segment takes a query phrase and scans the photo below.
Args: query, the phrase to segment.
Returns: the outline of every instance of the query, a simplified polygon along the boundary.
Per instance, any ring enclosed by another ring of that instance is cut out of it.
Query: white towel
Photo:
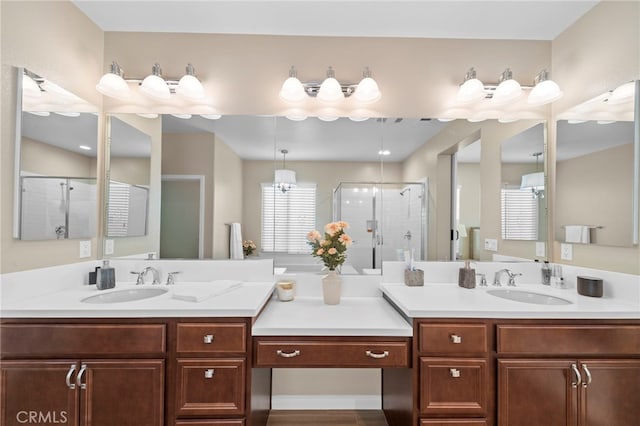
[[[213,297],[227,293],[241,287],[242,282],[227,280],[222,280],[209,283],[187,284],[176,284],[172,291],[172,297],[179,300],[198,303]]]
[[[243,243],[240,223],[232,223],[230,226],[230,259],[244,259],[243,248]]]
[[[565,225],[565,242],[570,243],[575,243],[590,244],[590,230],[589,226],[581,225]]]

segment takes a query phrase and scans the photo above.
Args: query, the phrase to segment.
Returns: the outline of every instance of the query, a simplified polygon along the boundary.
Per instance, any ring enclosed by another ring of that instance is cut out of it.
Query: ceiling
[[[396,37],[429,38],[543,40],[553,40],[599,1],[570,0],[534,1],[515,0],[503,1],[458,0],[436,1],[386,1],[328,0],[249,1],[187,0],[183,1],[145,0],[73,0],[77,7],[104,31],[161,32],[312,36]]]

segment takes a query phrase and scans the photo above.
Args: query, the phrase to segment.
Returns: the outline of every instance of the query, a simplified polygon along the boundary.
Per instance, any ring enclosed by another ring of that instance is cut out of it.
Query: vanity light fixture
[[[159,115],[156,113],[137,113],[135,114],[143,118],[152,119],[158,118]]]
[[[527,104],[534,106],[541,106],[555,101],[559,99],[563,96],[563,92],[560,89],[557,83],[549,79],[547,70],[543,70],[534,78],[534,86],[527,99]]]
[[[288,154],[288,149],[281,149],[280,151],[283,156],[283,165],[282,169],[276,169],[274,179],[274,186],[282,192],[283,194],[290,190],[296,186],[296,175],[295,171],[286,169],[286,154]]]
[[[635,82],[632,81],[621,85],[612,91],[610,96],[608,97],[607,102],[610,105],[616,105],[624,103],[633,99],[635,92]]]
[[[223,116],[219,114],[201,114],[200,116],[203,118],[210,120],[217,120],[221,118]]]
[[[140,89],[143,94],[148,97],[159,100],[166,100],[170,99],[170,93],[171,93],[166,81],[162,78],[162,70],[159,64],[155,63],[152,68],[152,73],[146,77],[145,77],[140,86]]]
[[[363,117],[349,116],[349,119],[352,121],[357,122],[361,122],[365,121],[369,119],[369,117]]]
[[[78,117],[80,116],[80,112],[74,111],[54,111],[54,113],[59,115],[61,116],[73,118]]]
[[[331,66],[329,66],[327,71],[325,80],[321,84],[317,94],[317,97],[320,101],[328,103],[334,103],[342,100],[345,96],[342,90],[342,86],[335,77],[335,72]]]
[[[285,80],[279,93],[279,97],[283,100],[289,102],[299,102],[305,99],[306,95],[305,88],[297,77],[297,71],[294,66],[291,66],[289,73],[289,77]]]
[[[507,68],[501,75],[498,85],[494,92],[491,100],[494,105],[502,105],[507,104],[516,100],[522,95],[522,89],[520,83],[513,79],[511,69]]]
[[[307,119],[308,117],[305,115],[287,115],[286,118],[292,121],[303,121]]]
[[[177,118],[187,120],[191,118],[192,116],[191,114],[177,113],[171,115]]]
[[[543,198],[544,196],[543,192],[544,188],[544,172],[540,172],[536,171],[536,172],[523,175],[521,179],[521,185],[520,189],[526,191],[530,191],[534,198]],[[539,157],[544,153],[540,152],[537,152],[531,155],[536,157],[536,170],[538,170],[538,163]]]
[[[355,91],[354,96],[355,99],[362,103],[372,103],[378,101],[381,97],[381,93],[378,86],[376,81],[371,77],[371,72],[369,67],[365,67],[365,69],[363,72],[363,78],[358,85]]]
[[[458,90],[456,98],[457,103],[464,105],[474,103],[486,97],[486,93],[484,89],[484,84],[480,80],[476,78],[476,70],[472,67],[467,72],[464,80]]]
[[[332,122],[338,120],[339,117],[337,116],[318,116],[317,118],[322,121],[327,122]]]
[[[40,98],[43,94],[39,84],[35,80],[29,73],[26,69],[23,74],[22,83],[22,89],[24,97],[33,98]]]
[[[197,78],[195,74],[195,70],[192,64],[188,63],[186,67],[186,74],[180,79],[176,88],[176,93],[182,96],[191,100],[202,100],[205,96],[204,89],[201,83]]]
[[[118,64],[114,60],[110,66],[110,71],[102,76],[99,82],[96,86],[97,91],[104,95],[122,100],[128,100],[131,96],[131,92],[127,82],[124,79],[124,72]]]

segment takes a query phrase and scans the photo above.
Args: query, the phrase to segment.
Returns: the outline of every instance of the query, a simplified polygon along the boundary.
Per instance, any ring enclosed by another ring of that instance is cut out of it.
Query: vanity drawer
[[[537,354],[566,356],[571,354],[586,355],[636,355],[640,353],[640,325],[501,325],[497,325],[497,351],[501,354]]]
[[[0,346],[3,357],[37,356],[58,357],[103,356],[120,355],[153,354],[165,353],[166,348],[166,333],[164,324],[141,324],[137,325],[119,324],[2,324],[0,328]]]
[[[257,340],[254,349],[256,367],[392,367],[410,367],[410,349],[408,341],[368,342],[328,341],[316,340],[286,341],[263,341]]]
[[[488,424],[485,419],[422,419],[419,426],[487,426]]]
[[[184,353],[193,354],[202,353],[242,353],[246,352],[247,337],[245,323],[179,323],[177,326],[177,353]]]
[[[473,416],[486,417],[488,400],[487,389],[489,384],[488,377],[487,361],[483,359],[455,358],[420,358],[420,412],[425,415]]]
[[[246,363],[244,359],[177,359],[176,399],[176,412],[177,416],[243,415],[245,410]]]
[[[179,420],[175,422],[175,426],[244,426],[245,424],[244,419],[222,419],[216,420],[210,419],[212,420]]]
[[[435,324],[421,323],[419,326],[419,353],[424,354],[453,355],[484,354],[488,353],[488,339],[487,326],[483,324],[458,324],[454,323],[446,324]]]

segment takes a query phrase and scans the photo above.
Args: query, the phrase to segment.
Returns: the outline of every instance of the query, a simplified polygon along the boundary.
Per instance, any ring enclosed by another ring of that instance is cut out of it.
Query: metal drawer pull
[[[86,381],[85,383],[82,383],[82,378],[85,372],[86,372],[87,367],[88,366],[83,364],[81,367],[81,368],[78,373],[76,380],[76,384],[78,385],[80,389],[86,389],[87,387]]]
[[[68,388],[72,390],[76,388],[75,384],[71,382],[71,378],[76,369],[76,364],[72,364],[69,369],[69,370],[66,375],[65,381]]]
[[[590,372],[586,364],[582,364],[582,367],[585,373],[586,378],[586,382],[585,382],[582,384],[583,388],[587,388],[591,383],[592,381],[592,377]]]
[[[365,353],[367,357],[369,357],[375,359],[381,359],[385,358],[389,356],[389,352],[387,351],[382,351],[384,352],[380,354],[367,350]]]
[[[573,388],[576,388],[581,385],[582,381],[582,377],[576,365],[577,364],[572,364],[571,367],[576,377],[576,382],[573,382],[571,383]]]
[[[454,334],[450,335],[450,337],[451,343],[457,344],[461,344],[462,342],[462,337],[458,335]]]
[[[209,344],[213,343],[214,339],[214,335],[210,334],[206,335],[205,335],[203,339],[205,344]]]
[[[450,374],[451,377],[455,378],[459,378],[461,375],[460,370],[454,368],[450,368],[449,370]]]
[[[207,379],[209,379],[213,378],[215,370],[213,369],[206,369],[204,373],[204,377]]]
[[[292,358],[300,355],[301,354],[300,350],[295,350],[292,352],[288,353],[284,352],[281,350],[277,350],[276,353],[279,356],[285,358]]]

